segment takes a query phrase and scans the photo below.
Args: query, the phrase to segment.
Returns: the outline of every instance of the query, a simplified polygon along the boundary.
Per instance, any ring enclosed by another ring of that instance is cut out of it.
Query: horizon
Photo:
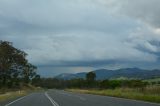
[[[149,71],[158,70],[160,70],[160,69],[147,69],[135,67],[127,67],[129,68],[125,68],[111,69],[107,69],[101,68],[93,70],[87,71],[73,72],[68,73],[70,72],[66,73],[68,72],[64,73],[66,72],[62,73],[60,73],[55,75],[49,74],[43,74],[44,71],[41,72],[43,73],[37,72],[37,74],[41,75],[42,78],[54,78],[60,75],[67,74],[73,74],[73,75],[82,73],[86,73],[93,72],[101,70],[110,71],[114,71],[128,69],[137,69]],[[122,75],[122,77],[123,77],[123,76]]]
[[[115,0],[72,0],[66,1],[46,0],[48,1],[37,0],[33,1],[29,0],[15,0],[11,1],[5,0],[0,0],[0,40],[12,41],[14,46],[24,51],[28,54],[27,59],[33,64],[38,67],[38,73],[42,76],[55,76],[64,73],[72,73],[87,72],[98,69],[117,69],[135,67],[142,69],[160,69],[160,17],[159,13],[160,9],[159,5],[160,1],[158,0],[133,0],[135,1],[127,0],[121,0],[123,1]]]

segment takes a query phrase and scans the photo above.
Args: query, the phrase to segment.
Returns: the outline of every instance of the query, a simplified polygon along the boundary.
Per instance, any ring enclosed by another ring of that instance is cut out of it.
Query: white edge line
[[[9,106],[14,103],[21,100],[26,97],[30,95],[28,95],[23,97],[22,97],[11,102],[5,105],[5,106]]]
[[[49,96],[47,92],[45,92],[45,96],[49,99],[53,106],[59,106],[59,104],[58,104]]]
[[[160,104],[158,103],[151,102],[140,100],[136,100],[127,98],[117,97],[112,96],[102,95],[91,94],[79,93],[81,94],[93,96],[101,96],[115,99],[123,100],[134,101],[139,103],[143,103],[153,105],[159,105],[160,106]]]
[[[139,103],[143,103],[153,105],[159,105],[160,106],[160,104],[158,103],[151,102],[147,101],[139,100],[131,99],[127,98],[129,99],[126,98],[118,97],[107,96],[107,97],[112,98],[124,100],[133,101]]]

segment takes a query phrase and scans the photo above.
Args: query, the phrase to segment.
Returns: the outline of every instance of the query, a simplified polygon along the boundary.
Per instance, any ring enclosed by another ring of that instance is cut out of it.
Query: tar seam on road
[[[45,92],[45,96],[49,99],[53,106],[59,106],[59,104],[58,104],[49,96],[47,92]]]
[[[5,105],[5,106],[9,106],[14,103],[21,100],[26,97],[30,95],[28,95],[23,97],[22,97],[11,102]]]

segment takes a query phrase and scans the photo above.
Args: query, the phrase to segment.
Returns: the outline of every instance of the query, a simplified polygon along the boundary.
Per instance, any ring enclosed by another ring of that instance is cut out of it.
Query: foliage
[[[96,75],[94,72],[90,72],[86,74],[86,80],[91,82],[94,81],[95,81]]]
[[[90,72],[86,74],[86,78],[87,84],[88,86],[86,87],[95,87],[95,83],[96,75],[94,72]]]
[[[5,87],[10,87],[8,88],[20,86],[20,83],[29,83],[31,80],[36,74],[35,70],[36,68],[36,67],[29,63],[28,64],[28,60],[26,58],[27,54],[25,52],[18,49],[14,47],[13,46],[11,42],[5,41],[0,41],[0,88]]]
[[[96,80],[95,81],[96,77],[95,73],[91,73],[91,72],[86,75],[86,79],[80,79],[82,78],[77,79],[65,80],[53,78],[38,78],[38,80],[34,81],[33,85],[47,88],[92,88],[105,89],[109,89],[122,88],[120,87],[126,88],[124,87],[131,88],[142,88],[147,86],[148,84],[148,83],[141,80]]]

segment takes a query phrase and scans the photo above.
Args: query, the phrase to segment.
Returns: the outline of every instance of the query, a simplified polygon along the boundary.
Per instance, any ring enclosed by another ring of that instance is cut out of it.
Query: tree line
[[[37,77],[36,71],[37,67],[28,62],[28,60],[26,58],[27,54],[23,51],[19,49],[15,48],[11,42],[5,41],[0,40],[0,88],[9,87],[7,88],[20,87],[21,84],[27,84],[29,83]]]
[[[133,88],[142,88],[147,86],[148,84],[148,83],[141,80],[107,80],[109,79],[103,80],[96,80],[96,74],[94,72],[90,72],[86,74],[86,78],[84,79],[80,78],[76,79],[67,80],[52,78],[41,78],[38,80],[34,82],[33,81],[33,85],[45,88],[49,88],[50,89],[55,88],[59,89],[72,88],[78,88],[87,89],[91,88],[102,89],[112,89],[124,87]]]

